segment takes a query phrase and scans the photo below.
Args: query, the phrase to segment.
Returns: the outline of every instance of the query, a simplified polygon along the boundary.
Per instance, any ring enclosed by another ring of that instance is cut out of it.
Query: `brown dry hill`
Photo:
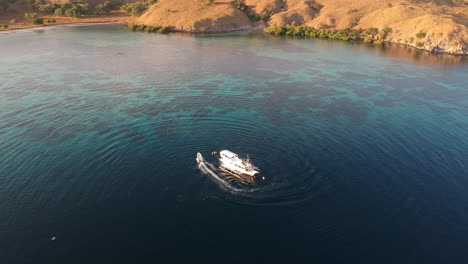
[[[385,40],[414,46],[418,45],[425,49],[430,50],[437,48],[441,51],[452,53],[467,54],[468,32],[468,5],[461,0],[390,0],[386,1],[366,0],[243,0],[248,7],[247,11],[242,12],[235,7],[232,1],[224,0],[216,0],[211,3],[207,0],[159,0],[142,15],[136,19],[134,23],[156,26],[170,26],[175,30],[195,32],[214,32],[244,29],[265,25],[263,21],[252,21],[252,13],[259,16],[267,14],[268,21],[266,25],[272,26],[293,24],[311,26],[317,28],[335,29],[352,28],[392,28],[392,33],[387,36]]]
[[[80,18],[57,18],[57,23],[112,21],[123,21],[154,26],[169,26],[174,30],[194,32],[218,32],[247,29],[257,27],[290,25],[291,24],[311,26],[319,29],[368,28],[392,28],[392,33],[385,35],[385,41],[407,44],[429,50],[460,54],[468,54],[468,4],[462,0],[389,0],[385,1],[371,0],[237,0],[233,1],[229,0],[158,0],[155,4],[151,5],[147,11],[137,18],[131,18],[120,12],[116,12],[99,16],[88,16]],[[30,22],[24,20],[23,12],[31,12],[30,0],[18,0],[10,6],[15,9],[16,13],[0,11],[0,24],[5,24],[15,17],[19,23],[10,25],[9,29],[33,26]],[[234,6],[237,1],[243,3],[248,7],[242,11]],[[82,0],[93,5],[104,0]],[[52,1],[71,1],[69,0],[48,0]],[[138,0],[124,0],[133,2]],[[377,39],[382,37],[376,34]]]
[[[211,3],[206,0],[160,0],[149,8],[149,10],[136,19],[135,23],[156,26],[169,26],[176,30],[195,32],[218,32],[245,29],[251,28],[253,24],[247,16],[233,5],[231,1],[218,1]]]

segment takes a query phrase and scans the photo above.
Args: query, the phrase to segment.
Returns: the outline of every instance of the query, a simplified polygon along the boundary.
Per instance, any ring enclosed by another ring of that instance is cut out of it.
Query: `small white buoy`
[[[266,180],[266,178],[264,177],[262,177],[262,180]]]
[[[54,236],[50,239],[53,241],[57,240],[56,239],[56,236]]]

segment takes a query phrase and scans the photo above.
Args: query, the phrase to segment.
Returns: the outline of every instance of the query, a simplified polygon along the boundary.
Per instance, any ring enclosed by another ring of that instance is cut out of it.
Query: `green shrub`
[[[273,11],[270,9],[268,9],[264,11],[260,14],[260,20],[262,20],[266,22],[268,22],[268,21],[273,14]]]
[[[416,47],[421,48],[425,45],[424,44],[423,42],[417,42],[416,45]]]
[[[421,31],[415,34],[416,38],[421,39],[425,37],[426,37],[426,33]]]
[[[377,40],[373,42],[374,44],[381,45],[383,42],[383,40]]]
[[[56,10],[55,8],[54,15],[57,16],[63,16],[64,14],[64,10],[61,8],[57,8]]]
[[[365,43],[370,43],[373,41],[371,39],[367,38],[366,38],[362,41]]]
[[[25,13],[24,15],[25,19],[32,19],[30,20],[37,18],[37,14],[35,13]]]
[[[157,32],[160,33],[166,33],[170,32],[170,27],[162,27],[158,29]]]
[[[153,32],[154,28],[153,26],[144,26],[144,29],[141,31],[149,32]]]
[[[129,29],[133,31],[136,30],[137,25],[129,23],[128,26]]]
[[[78,17],[84,15],[88,13],[88,4],[81,2],[72,2],[70,7],[65,11],[65,15],[72,17]]]
[[[393,4],[392,3],[388,3],[387,6],[388,7],[393,7]]]
[[[33,24],[38,25],[45,23],[44,22],[42,18],[34,18],[32,21]]]
[[[355,17],[354,17],[350,19],[350,27],[354,27],[358,25],[359,21],[359,18]]]
[[[318,11],[323,7],[322,5],[316,2],[315,2],[311,4],[310,3],[310,7]]]
[[[10,7],[6,9],[6,12],[12,14],[16,13],[18,11],[15,9]]]
[[[376,28],[370,27],[372,28],[368,28],[365,32],[366,33],[373,36],[377,34],[378,34],[379,30],[380,29]]]
[[[246,15],[248,16],[250,20],[254,21],[258,21],[262,20],[261,16],[253,12],[249,13]]]
[[[248,7],[247,6],[245,3],[241,2],[235,2],[234,5],[235,7],[244,12],[246,11]]]
[[[380,31],[380,35],[382,39],[385,39],[388,35],[388,34],[392,32],[392,28],[386,27]]]
[[[111,1],[106,1],[100,4],[96,5],[95,9],[95,13],[97,14],[104,13],[108,13],[113,10],[119,9],[120,4],[121,6],[121,1],[117,0],[109,0]]]
[[[147,9],[147,5],[141,2],[137,2],[133,3],[127,3],[120,8],[133,16],[138,16],[142,14]]]
[[[47,23],[50,23],[48,24],[52,23],[56,23],[56,20],[54,19],[47,19]]]
[[[170,32],[170,27],[153,26],[141,25],[132,24],[128,24],[128,28],[133,31],[138,31],[151,32],[166,33]]]
[[[122,1],[120,0],[110,0],[103,3],[106,4],[106,2],[107,2],[107,6],[108,6],[112,9],[110,10],[118,10],[122,4]]]
[[[42,0],[33,0],[32,5],[33,9],[45,13],[52,13],[57,16],[62,16],[64,15],[72,17],[78,17],[83,15],[88,14],[89,9],[88,8],[88,4],[83,2],[77,1],[66,3],[51,3],[47,4]]]
[[[3,29],[7,29],[9,26],[10,25],[4,24],[2,26]]]
[[[57,8],[61,8],[61,5],[57,3],[45,4],[36,3],[36,10],[37,10],[44,13],[54,13],[54,12]]]
[[[37,10],[38,9],[38,5],[42,5],[45,3],[41,0],[32,0],[31,2],[33,10]]]
[[[298,26],[290,25],[288,26],[284,26],[268,27],[264,29],[264,32],[268,34],[281,35],[297,36],[317,38],[325,38],[339,40],[354,40],[361,39],[362,30],[358,29],[353,29],[331,30],[319,30],[312,27],[304,26]]]
[[[96,5],[95,9],[95,13],[97,14],[104,13],[109,13],[111,10],[109,6],[105,4],[109,1],[107,1],[101,4]]]
[[[255,21],[260,21],[262,20],[266,22],[269,20],[274,13],[274,11],[273,10],[268,8],[269,9],[264,10],[262,13],[258,14],[249,9],[247,5],[245,3],[241,2],[235,2],[234,5],[235,7],[243,12],[248,16],[250,20]]]

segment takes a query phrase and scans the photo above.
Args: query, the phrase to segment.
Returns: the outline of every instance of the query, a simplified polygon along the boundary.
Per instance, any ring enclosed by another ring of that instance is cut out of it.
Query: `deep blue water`
[[[256,33],[238,33],[214,35],[160,34],[134,33],[119,25],[60,27],[0,34],[0,223],[0,263],[193,263],[200,256],[219,262],[230,261],[284,263],[468,263],[468,65],[462,57],[432,55],[400,47],[374,47],[356,43],[271,37]],[[214,164],[210,152],[228,149],[244,156],[248,153],[267,179],[251,187],[222,182],[196,168],[195,155],[198,150]]]

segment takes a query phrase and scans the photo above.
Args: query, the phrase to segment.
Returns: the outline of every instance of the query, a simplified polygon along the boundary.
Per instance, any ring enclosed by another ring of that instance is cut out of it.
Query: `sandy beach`
[[[2,31],[16,30],[20,29],[35,28],[43,27],[55,25],[78,24],[106,23],[112,22],[117,23],[130,23],[135,19],[126,13],[126,12],[118,10],[120,11],[113,11],[107,14],[93,15],[89,15],[77,18],[73,17],[58,17],[51,14],[41,15],[40,17],[44,19],[44,24],[36,25],[29,21],[17,15],[15,16],[12,15],[8,16],[0,17],[0,24],[6,24],[13,19],[17,19],[17,23],[8,25],[10,26],[6,29],[0,29],[0,33]],[[56,23],[46,23],[48,19],[55,19]]]

